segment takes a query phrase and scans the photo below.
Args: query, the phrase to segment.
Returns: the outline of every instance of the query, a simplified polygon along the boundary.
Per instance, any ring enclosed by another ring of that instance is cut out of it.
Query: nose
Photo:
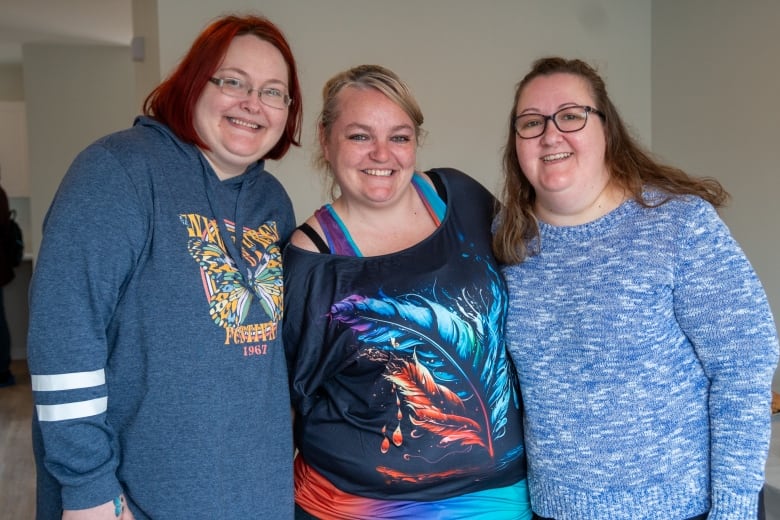
[[[545,144],[557,142],[560,138],[562,133],[560,131],[551,116],[545,120],[545,127],[540,137],[540,141],[543,145]]]
[[[259,97],[256,92],[250,92],[250,95],[246,99],[242,100],[241,107],[248,112],[253,113],[257,113],[260,109],[262,104]]]
[[[387,143],[380,140],[375,140],[372,148],[370,153],[370,157],[374,160],[380,162],[386,161],[389,156],[389,151]]]

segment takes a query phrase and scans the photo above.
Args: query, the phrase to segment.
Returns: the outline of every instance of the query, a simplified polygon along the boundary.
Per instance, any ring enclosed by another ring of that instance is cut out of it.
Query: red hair
[[[279,141],[262,159],[281,159],[292,145],[299,146],[302,120],[302,98],[295,60],[289,45],[280,29],[264,17],[248,15],[242,16],[229,15],[218,19],[201,32],[186,55],[172,74],[152,91],[144,101],[143,110],[145,114],[165,124],[182,140],[206,150],[210,149],[196,133],[193,122],[195,106],[207,83],[222,61],[232,40],[238,36],[251,34],[275,46],[281,53],[289,69],[289,94],[292,99],[284,131]]]

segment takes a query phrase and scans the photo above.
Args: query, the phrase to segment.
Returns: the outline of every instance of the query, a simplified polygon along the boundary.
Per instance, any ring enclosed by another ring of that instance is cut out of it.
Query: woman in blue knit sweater
[[[715,210],[729,198],[717,180],[692,178],[681,170],[656,163],[629,135],[597,72],[583,61],[547,58],[538,60],[516,89],[504,159],[503,206],[495,222],[494,250],[503,263],[511,300],[506,339],[519,375],[524,404],[531,501],[537,518],[572,519],[756,519],[770,437],[771,382],[778,355],[777,333],[764,291],[748,260]]]

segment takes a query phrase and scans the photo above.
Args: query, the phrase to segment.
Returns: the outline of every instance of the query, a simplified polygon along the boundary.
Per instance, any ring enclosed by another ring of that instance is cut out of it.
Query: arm
[[[110,502],[123,491],[114,473],[120,461],[117,434],[107,420],[108,394],[106,364],[111,351],[106,332],[124,285],[129,278],[144,245],[147,223],[139,204],[136,189],[129,180],[120,164],[103,148],[93,145],[75,160],[56,195],[45,221],[43,238],[30,291],[30,319],[28,354],[37,420],[40,426],[45,453],[44,466],[60,482],[63,509],[85,509]]]
[[[338,269],[332,267],[333,255],[307,253],[288,247],[284,254],[285,298],[283,333],[290,381],[291,398],[297,422],[306,416],[313,403],[317,401],[320,387],[342,368],[353,353],[343,351],[331,343],[329,314],[332,303],[337,300],[339,285],[345,283],[339,275]]]
[[[120,495],[111,501],[92,508],[80,510],[69,510],[63,511],[62,520],[135,520],[134,516],[125,503],[124,495]]]
[[[680,243],[680,259],[675,277],[675,311],[680,325],[692,343],[710,383],[709,398],[711,449],[711,508],[709,519],[738,519],[755,517],[758,493],[764,483],[764,466],[768,451],[771,430],[770,419],[771,383],[778,356],[778,342],[774,323],[763,288],[744,254],[711,206],[701,203],[686,224],[687,234]]]

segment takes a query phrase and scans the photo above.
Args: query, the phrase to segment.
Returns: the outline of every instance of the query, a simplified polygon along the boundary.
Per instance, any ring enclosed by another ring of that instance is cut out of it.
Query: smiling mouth
[[[236,125],[255,130],[259,129],[260,125],[243,120],[230,117],[227,117],[228,121]]]
[[[574,154],[566,152],[565,153],[561,153],[553,154],[542,157],[542,161],[545,162],[550,162],[567,158]]]
[[[393,170],[389,169],[365,169],[361,171],[368,175],[376,176],[381,177],[387,177],[393,174]]]

